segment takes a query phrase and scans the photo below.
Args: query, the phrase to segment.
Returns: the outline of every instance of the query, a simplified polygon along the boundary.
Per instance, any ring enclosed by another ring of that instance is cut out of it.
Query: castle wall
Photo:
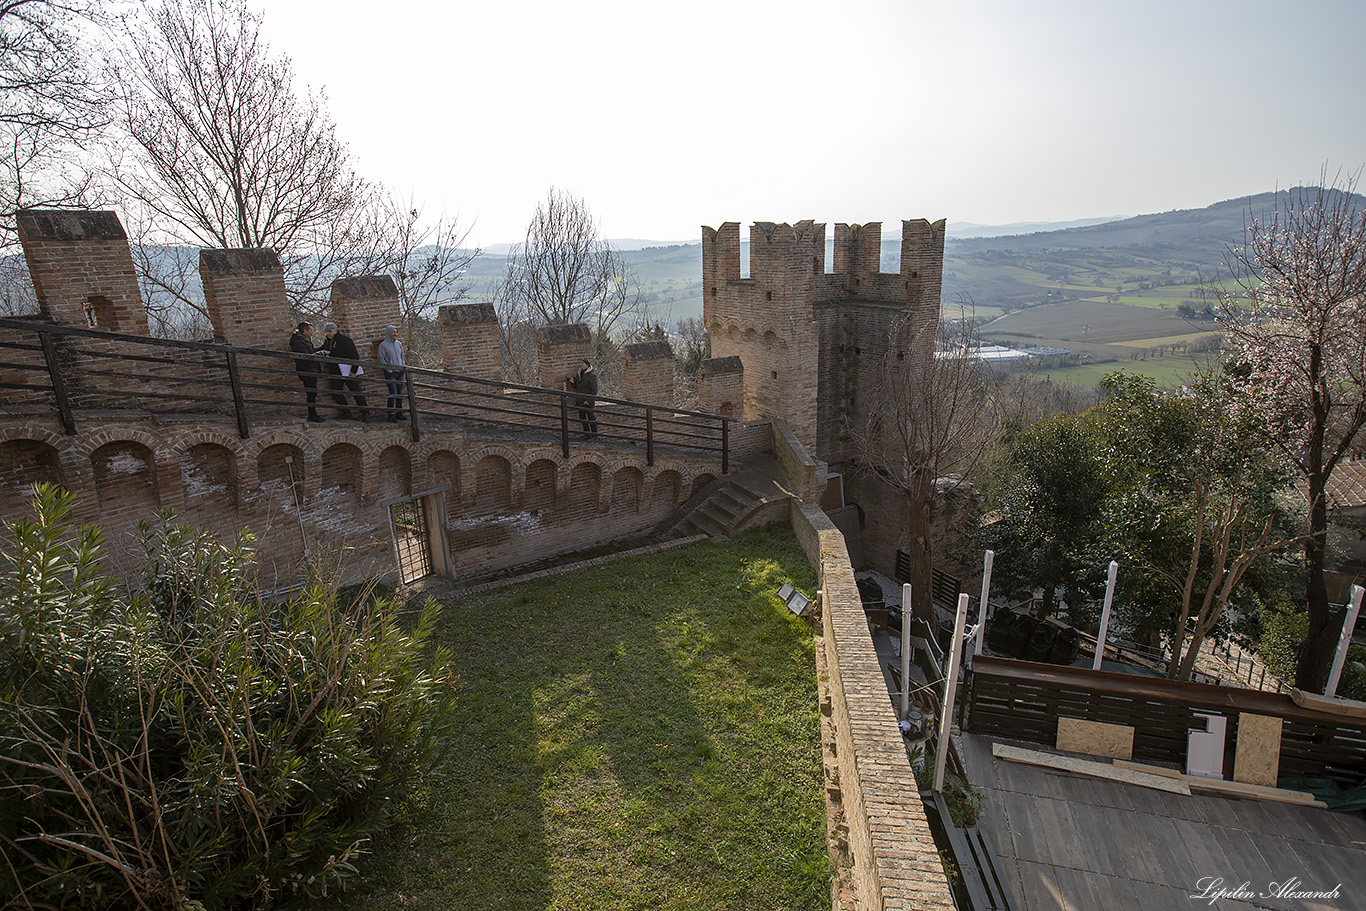
[[[444,305],[439,308],[438,321],[444,369],[452,373],[494,381],[503,381],[498,320],[493,304],[485,303]]]
[[[672,349],[667,341],[656,341],[625,345],[623,368],[623,398],[643,403],[674,406],[674,359]]]
[[[333,321],[354,340],[363,359],[373,360],[377,358],[379,342],[383,340],[383,330],[390,325],[401,328],[402,322],[399,293],[393,278],[387,275],[378,275],[333,280],[330,291]]]
[[[862,909],[915,909],[919,911],[951,911],[956,907],[922,803],[871,637],[844,539],[829,518],[815,504],[792,500],[790,522],[809,562],[817,569],[821,596],[822,649],[818,664],[821,674],[822,741],[828,788],[842,807],[847,833],[852,901],[841,906]]]
[[[576,324],[539,327],[536,331],[538,366],[538,384],[545,388],[561,390],[566,388],[565,379],[576,374],[580,368],[580,358],[592,358],[592,347],[591,332],[586,324]]]
[[[727,223],[717,230],[703,228],[703,269],[704,319],[711,338],[713,357],[739,356],[744,364],[744,419],[753,420],[772,416],[784,418],[803,445],[814,448],[816,440],[816,397],[817,393],[816,330],[812,315],[815,276],[824,272],[824,226],[805,221],[793,225],[758,222],[750,228],[750,279],[739,277],[739,231],[737,223]]]
[[[286,344],[293,327],[281,262],[273,249],[200,250],[200,271],[206,305],[216,338],[231,345],[249,347],[273,347]]]
[[[17,214],[17,229],[41,311],[60,325],[95,328],[130,334],[147,334],[148,327],[127,236],[115,213],[108,211],[23,210]]]
[[[105,562],[120,573],[131,573],[139,555],[134,527],[139,520],[154,520],[159,509],[173,508],[183,520],[229,538],[250,529],[267,586],[284,586],[301,578],[305,543],[314,558],[330,556],[344,582],[398,573],[384,500],[445,487],[443,522],[457,579],[478,577],[565,552],[589,548],[646,531],[665,519],[695,486],[716,476],[715,460],[682,456],[657,457],[654,466],[646,466],[643,453],[580,445],[566,460],[557,446],[530,445],[514,436],[469,438],[462,432],[429,431],[415,444],[401,427],[367,428],[350,425],[280,423],[242,440],[230,420],[185,423],[146,416],[82,423],[79,434],[65,436],[54,418],[0,422],[0,520],[12,521],[27,514],[31,482],[57,481],[75,494],[75,522],[98,522],[106,534]]]

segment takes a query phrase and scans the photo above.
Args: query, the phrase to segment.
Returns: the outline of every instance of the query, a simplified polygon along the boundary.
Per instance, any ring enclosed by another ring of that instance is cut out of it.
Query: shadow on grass
[[[787,527],[777,526],[722,544],[709,543],[528,584],[448,607],[441,638],[456,654],[463,681],[452,772],[431,784],[428,809],[376,858],[383,872],[350,904],[368,908],[821,908],[829,903],[813,648],[809,626],[789,615],[774,593],[788,579],[812,593],[814,578]]]

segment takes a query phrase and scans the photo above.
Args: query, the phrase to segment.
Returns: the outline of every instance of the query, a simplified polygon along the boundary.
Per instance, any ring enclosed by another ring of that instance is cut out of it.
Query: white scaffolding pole
[[[959,664],[963,644],[965,620],[968,609],[969,597],[966,593],[960,593],[956,615],[954,631],[945,682],[945,696],[937,747],[933,783],[933,791],[938,792],[942,791],[944,773],[950,734],[950,727],[956,693]]]
[[[1364,589],[1358,585],[1352,585],[1350,602],[1346,613],[1338,647],[1330,673],[1325,691],[1325,696],[1335,696],[1337,688],[1362,604]]]
[[[994,550],[985,551],[983,578],[980,600],[979,622],[975,637],[974,655],[979,655],[983,653],[991,579],[994,560]]]
[[[901,679],[900,708],[900,719],[904,720],[908,718],[911,686],[911,678],[909,672],[911,644],[910,643],[912,620],[911,585],[907,583],[902,586],[902,620],[900,665]]]
[[[1113,600],[1113,596],[1117,577],[1118,565],[1117,561],[1112,561],[1109,566],[1106,594],[1104,600],[1102,615],[1096,641],[1095,656],[1093,662],[1093,670],[1099,670],[1101,666]]]

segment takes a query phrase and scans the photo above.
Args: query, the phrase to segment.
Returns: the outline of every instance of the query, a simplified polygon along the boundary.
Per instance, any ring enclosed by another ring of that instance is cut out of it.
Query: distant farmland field
[[[1189,323],[1171,310],[1102,301],[1075,301],[1035,306],[1013,312],[982,325],[983,341],[1020,348],[1047,346],[1066,348],[1088,359],[1088,363],[1042,370],[1055,379],[1092,385],[1109,372],[1124,369],[1152,376],[1163,384],[1177,383],[1196,369],[1198,356],[1189,355],[1184,348],[1217,336],[1208,322]]]

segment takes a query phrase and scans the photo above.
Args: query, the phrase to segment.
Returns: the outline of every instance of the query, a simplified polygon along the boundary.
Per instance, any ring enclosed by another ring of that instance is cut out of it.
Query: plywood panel
[[[1233,780],[1268,787],[1276,787],[1278,778],[1282,723],[1280,717],[1243,712],[1239,715]]]
[[[1134,728],[1129,725],[1113,724],[1059,716],[1056,745],[1059,750],[1084,753],[1103,757],[1129,760],[1133,758]]]

